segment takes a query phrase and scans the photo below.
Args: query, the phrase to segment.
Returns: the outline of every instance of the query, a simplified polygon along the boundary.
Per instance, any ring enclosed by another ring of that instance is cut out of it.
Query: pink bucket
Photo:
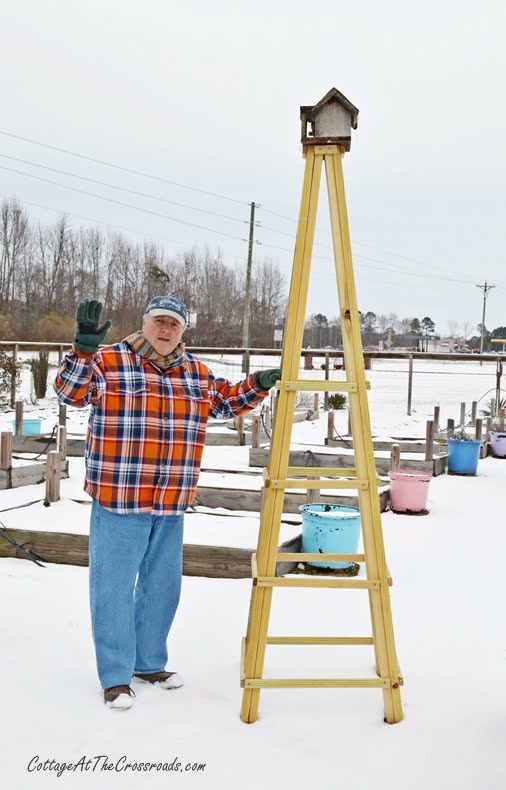
[[[390,483],[390,502],[392,510],[398,512],[419,512],[424,511],[426,507],[429,485],[432,478],[432,474],[419,471],[403,470],[389,471]]]

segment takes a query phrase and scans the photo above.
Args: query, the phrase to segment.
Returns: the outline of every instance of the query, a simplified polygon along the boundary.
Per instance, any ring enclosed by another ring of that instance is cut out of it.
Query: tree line
[[[476,325],[468,319],[460,322],[451,319],[447,320],[447,332],[437,334],[435,322],[428,315],[421,318],[399,318],[396,313],[381,314],[369,311],[360,314],[361,332],[364,346],[377,347],[382,341],[387,347],[424,348],[423,340],[430,338],[438,340],[443,337],[455,340],[459,347],[471,350],[480,348],[482,328],[481,324]],[[342,342],[340,323],[338,317],[330,318],[320,313],[310,315],[305,323],[304,346],[315,348],[338,348]],[[490,330],[484,329],[484,352],[503,350],[491,340],[506,338],[506,327],[501,326]]]
[[[65,214],[49,226],[33,221],[15,199],[3,200],[1,208],[0,251],[0,336],[4,339],[55,341],[69,341],[74,333],[76,305],[84,298],[95,297],[104,303],[103,315],[114,322],[108,338],[113,343],[140,327],[140,318],[147,302],[153,295],[171,293],[182,300],[196,317],[196,325],[186,331],[185,339],[188,345],[241,346],[244,313],[245,267],[225,265],[220,251],[194,247],[172,257],[158,245],[148,242],[137,245],[121,234],[110,235],[97,228],[83,227],[74,230]],[[252,346],[273,347],[274,326],[282,324],[286,303],[286,283],[277,263],[266,259],[254,263],[251,287],[251,319],[250,342]]]
[[[74,332],[76,307],[83,298],[96,297],[105,304],[103,316],[114,320],[108,339],[113,343],[140,327],[140,317],[149,299],[156,294],[172,293],[186,303],[190,311],[196,314],[196,323],[184,334],[187,345],[241,346],[244,311],[245,266],[230,266],[224,262],[220,251],[213,252],[207,247],[193,247],[171,257],[161,246],[147,241],[137,245],[121,234],[107,234],[95,227],[72,228],[68,216],[62,215],[52,225],[35,222],[14,198],[1,204],[0,251],[0,339],[34,340],[60,342],[70,341]],[[283,327],[287,298],[287,282],[276,261],[266,258],[254,262],[251,287],[250,347],[274,348],[274,329]],[[365,346],[377,346],[381,340],[397,347],[415,347],[417,338],[435,336],[436,327],[430,316],[399,318],[396,313],[381,314],[368,311],[361,314],[361,330]],[[303,346],[318,348],[342,346],[340,320],[316,312],[306,319]],[[458,322],[449,320],[447,337],[455,338],[472,349],[480,346],[481,328],[468,321]],[[484,333],[484,350],[497,349],[491,338],[506,337],[506,328],[500,327]]]

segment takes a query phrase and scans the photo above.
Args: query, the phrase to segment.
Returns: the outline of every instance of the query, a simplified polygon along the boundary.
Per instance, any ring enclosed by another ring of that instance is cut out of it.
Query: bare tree
[[[29,231],[28,216],[15,199],[3,201],[1,209],[0,261],[0,307],[4,308],[9,303],[15,299],[16,275],[28,241]]]
[[[461,322],[461,329],[464,341],[466,341],[475,328],[475,324],[469,320],[465,320]]]
[[[381,334],[385,333],[386,331],[390,326],[390,320],[388,316],[384,314],[381,314],[377,316],[378,324],[378,329]]]
[[[454,339],[458,337],[459,335],[459,326],[460,326],[458,321],[451,319],[448,322],[449,338]]]
[[[412,319],[408,317],[402,319],[398,321],[399,327],[399,334],[409,334],[411,330],[411,325]]]

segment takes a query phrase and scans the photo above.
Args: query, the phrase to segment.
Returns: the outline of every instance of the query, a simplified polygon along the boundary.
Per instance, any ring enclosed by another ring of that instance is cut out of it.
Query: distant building
[[[459,340],[454,338],[443,339],[435,338],[429,338],[427,344],[426,351],[432,353],[456,353],[462,350]]]

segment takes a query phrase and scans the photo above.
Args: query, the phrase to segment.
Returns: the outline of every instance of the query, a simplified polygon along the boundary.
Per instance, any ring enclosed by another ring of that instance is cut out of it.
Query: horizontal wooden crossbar
[[[365,562],[365,554],[342,554],[293,552],[286,553],[277,553],[275,562],[306,562],[310,563],[315,562],[352,562],[361,563]],[[258,585],[258,573],[256,553],[252,553],[251,559],[253,584],[260,586],[268,586],[266,585]],[[393,581],[388,566],[386,567],[387,575],[387,582],[389,586],[393,586]],[[278,585],[281,586],[291,586],[289,585]],[[286,577],[276,577],[280,579]],[[271,577],[262,577],[266,579]],[[340,585],[331,585],[335,587]],[[362,580],[355,580],[356,582]]]
[[[336,477],[357,478],[356,468],[336,467],[287,467],[287,477],[292,477],[296,476],[305,477],[313,477],[317,476],[333,478]],[[380,480],[380,485],[385,485],[381,482]]]
[[[388,688],[392,685],[389,679],[375,678],[331,679],[321,678],[312,679],[308,678],[298,679],[270,678],[252,679],[245,678],[241,680],[241,688],[334,688]]]
[[[246,637],[242,637],[241,644],[240,683],[241,688],[311,688],[354,687],[375,688],[388,688],[391,684],[390,679],[376,678],[350,679],[256,679],[246,679],[245,670]],[[373,645],[373,637],[271,637],[266,638],[267,645]],[[397,684],[403,686],[404,680],[399,666]]]
[[[367,490],[369,486],[368,480],[361,479],[347,480],[342,479],[328,480],[306,480],[299,479],[295,480],[271,479],[265,476],[264,483],[265,487],[275,489],[294,489],[298,488],[309,489],[356,489]]]
[[[292,552],[290,553],[278,553],[276,556],[276,562],[315,562],[324,560],[331,562],[353,562],[360,563],[365,561],[365,554],[325,553],[312,553]]]
[[[278,637],[267,637],[267,645],[373,645],[373,637],[303,637],[305,636],[296,637],[292,636]]]
[[[380,589],[380,580],[370,580],[345,577],[301,577],[297,576],[283,577],[270,577],[258,576],[252,581],[259,587],[281,587],[320,588],[338,588],[361,589]],[[323,555],[319,555],[320,562]]]
[[[283,383],[279,382],[275,385],[280,389],[284,389],[285,391],[340,392],[358,392],[358,386],[356,382],[335,381],[325,380],[300,380],[296,381],[291,381]],[[366,389],[370,389],[370,382],[366,381]]]

